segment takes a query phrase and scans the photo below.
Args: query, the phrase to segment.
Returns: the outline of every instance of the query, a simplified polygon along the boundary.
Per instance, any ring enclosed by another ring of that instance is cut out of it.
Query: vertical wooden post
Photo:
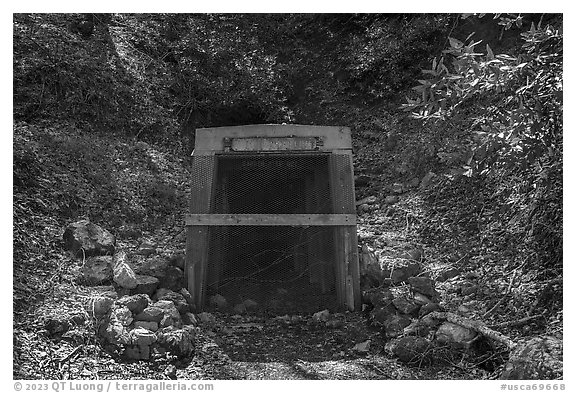
[[[336,283],[337,299],[339,304],[351,310],[360,308],[359,272],[356,231],[356,226],[334,227],[334,240],[336,268]],[[333,212],[337,214],[350,214],[355,213],[355,207],[352,162],[352,154],[332,154],[329,159],[330,179],[330,184]]]
[[[204,302],[204,295],[206,272],[206,268],[208,257],[209,229],[205,226],[188,226],[187,231],[186,258],[186,269],[188,289],[196,306],[197,310],[201,310]],[[210,213],[212,198],[212,193],[216,176],[216,157],[213,155],[197,156],[193,158],[191,174],[192,181],[191,186],[190,213]]]

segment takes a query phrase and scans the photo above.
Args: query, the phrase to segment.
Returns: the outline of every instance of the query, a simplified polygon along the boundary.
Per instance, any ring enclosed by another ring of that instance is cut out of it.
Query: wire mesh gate
[[[354,194],[350,132],[348,128],[286,125],[256,125],[248,126],[197,129],[192,171],[190,213],[186,217],[187,232],[186,269],[188,288],[198,309],[202,309],[207,295],[219,293],[234,305],[250,298],[263,307],[285,311],[316,311],[321,308],[358,308],[360,301]]]

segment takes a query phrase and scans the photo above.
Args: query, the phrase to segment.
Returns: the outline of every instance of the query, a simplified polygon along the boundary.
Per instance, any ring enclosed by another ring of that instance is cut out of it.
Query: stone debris
[[[329,318],[330,314],[329,310],[323,310],[313,314],[312,319],[313,321],[318,322],[327,322]]]
[[[114,254],[116,239],[111,233],[97,225],[92,223],[88,220],[80,220],[68,226],[65,230],[63,235],[63,239],[65,243],[65,247],[79,257],[95,256],[100,255],[110,255]]]
[[[371,340],[366,340],[366,341],[359,343],[356,344],[352,349],[353,351],[358,353],[361,354],[366,354],[368,353],[370,348]]]
[[[209,300],[209,305],[213,307],[215,307],[219,309],[223,309],[227,307],[228,305],[227,301],[225,297],[219,294],[218,294],[211,296]]]
[[[159,279],[155,277],[146,275],[142,275],[136,274],[136,282],[137,284],[135,288],[131,290],[132,293],[137,294],[145,294],[149,296],[152,296],[154,292],[155,292],[159,285]]]
[[[113,258],[110,256],[96,256],[87,258],[81,268],[81,272],[84,282],[90,285],[99,285],[111,281],[113,277]]]
[[[135,289],[138,285],[138,281],[136,275],[130,266],[126,263],[125,258],[125,254],[119,253],[116,259],[113,271],[113,281],[121,287],[128,289]]]

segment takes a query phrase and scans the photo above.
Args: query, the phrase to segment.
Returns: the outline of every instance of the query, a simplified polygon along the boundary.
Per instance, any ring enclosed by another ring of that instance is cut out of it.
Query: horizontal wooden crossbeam
[[[351,226],[356,225],[356,215],[352,214],[189,214],[185,216],[185,225],[188,226]]]

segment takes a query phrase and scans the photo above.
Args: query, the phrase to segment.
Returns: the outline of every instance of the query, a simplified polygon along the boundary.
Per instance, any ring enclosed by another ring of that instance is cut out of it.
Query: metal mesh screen
[[[250,299],[259,305],[253,310],[280,314],[296,312],[314,312],[325,308],[336,309],[338,305],[336,293],[339,273],[337,266],[342,247],[337,226],[212,226],[197,226],[208,231],[206,246],[207,262],[201,285],[205,300],[216,294],[224,296],[231,307]],[[197,157],[192,182],[192,191],[203,195],[199,199],[192,195],[191,213],[234,214],[333,214],[354,213],[354,197],[352,185],[352,174],[350,156],[325,153],[311,154],[237,154]]]
[[[327,155],[264,156],[260,155],[244,155],[240,156],[218,157],[217,183],[215,193],[213,213],[264,214],[330,213],[332,209],[330,195]]]
[[[333,309],[336,305],[334,252],[333,245],[333,228],[327,227],[243,226],[211,227],[209,259],[207,282],[207,295],[221,294],[232,306],[241,303],[248,299],[255,301],[258,305],[256,309],[280,314],[297,312],[312,312],[327,308]]]

